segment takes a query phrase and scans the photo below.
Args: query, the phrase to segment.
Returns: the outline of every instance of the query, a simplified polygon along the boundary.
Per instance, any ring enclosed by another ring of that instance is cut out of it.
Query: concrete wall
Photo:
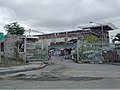
[[[4,47],[4,51],[5,57],[10,58],[16,58],[16,54],[15,48],[17,48],[16,50],[17,50],[20,51],[19,50],[16,46],[15,44],[18,40],[19,41],[20,38],[24,38],[25,40],[25,36],[21,36],[11,35],[7,35],[5,36]],[[26,60],[25,56],[26,58],[25,51],[25,47],[24,48],[24,52],[19,52],[19,57],[21,59],[25,61],[26,61]],[[25,42],[24,45],[25,46]]]

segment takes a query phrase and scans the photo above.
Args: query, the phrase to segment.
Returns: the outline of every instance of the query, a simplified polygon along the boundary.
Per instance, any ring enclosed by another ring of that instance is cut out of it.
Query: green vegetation
[[[91,35],[89,35],[85,40],[85,42],[89,43],[93,43],[97,42],[97,38],[95,36]]]
[[[18,61],[18,59],[16,62],[16,59],[10,58],[9,59],[5,57],[3,56],[5,55],[1,55],[1,61],[2,61],[0,65],[0,67],[7,67],[14,66],[23,65],[27,64],[22,61]]]
[[[24,31],[24,27],[22,27],[16,22],[12,22],[14,23],[6,24],[4,27],[4,28],[7,32],[8,34],[15,35],[23,35],[25,30]]]
[[[14,50],[15,54],[15,59],[16,61],[20,61],[24,62],[25,61],[21,58],[20,58],[18,49],[20,44],[20,41],[16,41],[15,44]]]
[[[78,48],[78,53],[79,57],[78,55],[80,61],[85,58],[87,57],[83,55],[83,52],[86,51],[91,50],[95,50],[97,41],[98,41],[96,37],[92,35],[89,35],[89,36],[85,38],[83,38],[79,39],[83,42],[82,43]]]

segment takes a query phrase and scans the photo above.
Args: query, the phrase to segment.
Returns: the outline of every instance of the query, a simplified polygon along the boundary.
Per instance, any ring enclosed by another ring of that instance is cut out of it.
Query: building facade
[[[39,38],[39,42],[43,44],[52,45],[50,44],[55,44],[63,42],[69,42],[70,40],[74,40],[80,38],[85,38],[90,35],[92,35],[96,37],[99,41],[105,43],[109,43],[109,31],[112,30],[116,29],[118,28],[113,25],[114,24],[109,23],[107,24],[103,24],[102,28],[100,25],[92,26],[94,25],[90,26],[85,26],[81,27],[80,26],[81,30],[76,30],[64,32],[56,33],[45,34],[41,35],[37,35]]]

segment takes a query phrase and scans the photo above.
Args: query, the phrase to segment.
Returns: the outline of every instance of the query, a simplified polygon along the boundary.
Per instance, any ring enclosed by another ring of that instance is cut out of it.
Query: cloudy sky
[[[46,33],[70,30],[75,29],[79,26],[85,24],[89,24],[90,21],[98,22],[102,23],[107,22],[111,22],[117,26],[119,28],[120,28],[120,0],[0,0],[0,32],[5,32],[3,28],[4,25],[10,22],[12,22],[16,21],[22,25],[27,29],[32,28],[30,29],[37,30],[38,30]],[[115,35],[116,33],[120,32],[120,30],[118,29],[110,33],[111,35]]]

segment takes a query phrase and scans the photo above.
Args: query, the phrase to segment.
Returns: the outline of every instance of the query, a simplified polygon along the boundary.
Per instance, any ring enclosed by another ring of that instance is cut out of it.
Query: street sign
[[[4,41],[4,33],[0,32],[0,41]]]

